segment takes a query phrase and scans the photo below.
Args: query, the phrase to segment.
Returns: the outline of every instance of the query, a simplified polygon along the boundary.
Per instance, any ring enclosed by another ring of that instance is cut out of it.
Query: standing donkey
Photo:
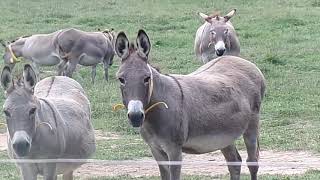
[[[121,59],[121,64],[117,73],[120,84],[123,102],[127,110],[128,119],[133,127],[139,127],[142,137],[150,147],[154,158],[158,161],[182,161],[182,152],[194,154],[200,154],[220,150],[228,162],[242,162],[241,158],[235,145],[235,140],[242,135],[248,152],[248,161],[257,163],[259,155],[258,145],[260,105],[265,92],[265,80],[260,70],[252,63],[239,57],[225,56],[218,58],[204,65],[194,72],[187,75],[163,75],[149,65],[148,58],[151,46],[148,36],[143,30],[139,30],[135,45],[130,44],[124,32],[120,32],[116,38],[115,51]],[[159,168],[162,180],[180,180],[181,165],[166,165],[159,163]],[[231,180],[240,180],[241,165],[228,165]],[[252,180],[257,180],[258,165],[249,167]]]
[[[1,76],[1,83],[6,92],[6,99],[3,107],[6,118],[9,137],[8,138],[8,149],[10,157],[16,159],[81,159],[90,157],[95,151],[95,143],[94,130],[92,126],[91,119],[90,104],[80,84],[70,78],[62,76],[55,76],[46,78],[37,83],[36,80],[36,75],[30,65],[24,65],[23,81],[13,81],[11,77],[11,72],[9,67],[4,67]],[[20,169],[23,180],[36,180],[38,174],[43,175],[45,180],[56,180],[58,174],[63,174],[63,180],[73,180],[73,171],[77,168],[81,166],[82,162],[63,162],[55,163],[51,162],[43,163],[18,163],[17,164]]]
[[[96,76],[96,65],[102,62],[104,66],[105,74],[105,79],[108,80],[108,68],[112,65],[114,56],[113,43],[115,35],[114,31],[92,32],[86,32],[72,28],[60,30],[49,34],[37,34],[20,38],[10,43],[0,42],[5,47],[4,62],[13,68],[19,57],[22,57],[32,62],[32,64],[39,78],[39,65],[51,66],[58,65],[58,75],[62,75],[64,73],[69,77],[71,77],[78,63],[85,66],[92,66],[91,78],[93,83]]]
[[[235,15],[236,9],[234,9],[226,15],[227,16],[222,17],[216,14],[209,16],[202,13],[198,14],[206,21],[203,25],[199,27],[196,33],[195,41],[194,46],[195,53],[199,60],[201,60],[206,63],[213,59],[217,56],[228,55],[239,56],[240,52],[240,44],[235,30],[233,26],[229,20]]]

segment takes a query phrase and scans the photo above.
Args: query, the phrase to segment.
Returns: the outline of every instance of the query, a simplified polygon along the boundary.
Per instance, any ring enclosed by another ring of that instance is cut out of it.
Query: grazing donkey
[[[233,142],[242,135],[248,152],[248,161],[257,163],[259,154],[258,147],[259,121],[260,106],[265,90],[265,80],[260,70],[252,63],[239,57],[225,56],[218,58],[204,65],[194,72],[187,75],[163,75],[149,65],[148,56],[151,44],[145,31],[139,30],[135,46],[130,44],[124,32],[118,34],[115,44],[115,51],[122,60],[117,74],[120,84],[123,102],[126,108],[129,121],[135,127],[140,127],[140,133],[149,146],[154,157],[158,161],[182,161],[182,152],[194,154],[200,154],[214,151],[220,149],[228,162],[241,162],[241,158]],[[158,164],[162,180],[180,180],[181,165]],[[239,180],[241,165],[228,165],[229,170],[232,180]],[[253,180],[257,179],[258,166],[248,166]]]
[[[93,83],[96,75],[96,68],[97,64],[103,62],[105,74],[105,80],[108,80],[108,68],[112,65],[113,61],[114,53],[113,42],[115,35],[114,30],[109,31],[97,32],[86,32],[72,28],[63,31],[59,37],[57,41],[60,47],[60,53],[65,61],[59,67],[59,71],[61,74],[65,69],[65,75],[71,77],[78,63],[79,64],[85,66],[92,66],[92,81]],[[67,66],[64,65],[67,63]]]
[[[58,65],[58,75],[62,75],[64,72],[67,76],[71,77],[78,63],[85,66],[92,66],[91,78],[93,83],[96,75],[96,65],[103,61],[105,73],[105,79],[108,80],[108,68],[112,65],[114,53],[113,46],[113,41],[115,34],[113,31],[94,32],[86,32],[72,28],[70,29],[65,29],[54,32],[50,34],[38,34],[19,38],[11,43],[1,43],[6,49],[3,57],[6,64],[13,68],[15,63],[18,61],[18,57],[22,57],[32,62],[34,68],[39,78],[39,65],[51,66]]]
[[[216,14],[209,16],[202,13],[198,14],[206,21],[203,25],[199,27],[196,33],[194,48],[196,55],[198,59],[203,61],[203,63],[206,63],[213,59],[217,56],[228,55],[239,56],[240,52],[240,44],[235,30],[233,26],[229,20],[235,15],[236,9],[234,9],[226,15],[227,16],[222,17]]]
[[[78,159],[89,158],[95,151],[95,143],[94,130],[91,123],[91,119],[90,104],[81,85],[71,78],[60,76],[56,76],[45,78],[36,84],[36,75],[30,65],[24,65],[23,82],[20,81],[16,82],[11,79],[11,71],[8,66],[4,67],[1,76],[1,83],[6,92],[6,99],[3,107],[6,118],[9,137],[8,140],[8,149],[10,157],[16,159]],[[84,163],[78,162],[61,162],[55,163],[51,162],[45,163],[17,163],[17,164],[20,169],[23,180],[36,180],[38,174],[43,175],[45,180],[56,180],[58,174],[63,174],[63,180],[73,180],[73,171]]]

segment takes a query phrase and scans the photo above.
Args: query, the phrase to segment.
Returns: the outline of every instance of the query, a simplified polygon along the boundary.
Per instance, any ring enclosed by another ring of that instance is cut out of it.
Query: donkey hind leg
[[[73,171],[63,174],[63,180],[73,180]]]
[[[57,180],[56,169],[56,163],[46,163],[44,169],[44,180]]]
[[[96,64],[92,66],[91,76],[92,80],[91,78],[93,84],[94,84],[96,75],[96,70],[97,64]]]
[[[107,82],[109,78],[108,72],[108,68],[112,65],[113,61],[113,55],[109,55],[105,57],[103,61],[103,65],[105,74],[104,73],[105,79]]]
[[[168,161],[168,157],[166,153],[164,151],[154,148],[151,147],[151,151],[153,156],[157,162],[160,161]],[[158,162],[159,171],[160,169],[161,180],[170,180],[170,175],[169,166],[167,165],[160,165]]]
[[[238,151],[237,150],[236,146],[233,144],[221,149],[221,150],[227,162],[237,162],[241,163],[242,161],[241,157]],[[230,180],[238,180],[240,179],[241,165],[228,165],[228,167],[230,174]]]
[[[65,75],[71,78],[72,78],[72,75],[75,70],[77,65],[79,61],[78,59],[70,59],[66,68],[66,70]]]
[[[259,156],[259,144],[258,140],[259,132],[259,121],[254,121],[250,122],[248,127],[246,131],[243,136],[244,140],[247,149],[248,159],[247,157],[247,162],[258,162]],[[256,165],[250,166],[248,165],[251,177],[251,180],[256,180],[257,178],[257,173],[259,168],[258,164]]]

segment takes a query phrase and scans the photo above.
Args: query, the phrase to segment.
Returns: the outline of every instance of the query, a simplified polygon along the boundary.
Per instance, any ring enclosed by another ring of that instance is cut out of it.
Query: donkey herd
[[[144,30],[139,30],[137,35],[136,42],[130,42],[124,32],[116,33],[112,30],[108,30],[96,32],[86,32],[75,29],[64,29],[48,34],[40,34],[22,37],[8,43],[1,42],[5,48],[4,57],[5,66],[1,74],[1,84],[5,91],[5,101],[3,108],[6,119],[8,135],[8,150],[10,158],[17,159],[87,159],[94,154],[96,147],[94,129],[92,125],[90,104],[85,92],[79,83],[70,78],[75,70],[78,64],[92,67],[91,80],[95,80],[97,63],[104,63],[105,79],[108,80],[108,69],[112,64],[115,53],[122,60],[116,75],[119,81],[123,104],[127,110],[127,116],[131,125],[135,127],[139,127],[141,136],[149,146],[154,158],[158,163],[162,180],[180,180],[181,164],[163,164],[158,162],[167,161],[171,162],[182,161],[182,152],[193,154],[200,154],[220,150],[224,156],[227,162],[238,162],[228,165],[231,180],[240,180],[241,158],[235,145],[235,140],[243,136],[248,155],[247,162],[258,162],[259,156],[259,117],[261,104],[265,90],[265,80],[262,73],[253,63],[239,57],[240,51],[240,45],[234,28],[229,20],[235,15],[235,9],[224,16],[218,14],[208,15],[198,13],[206,21],[196,32],[194,45],[195,55],[205,64],[188,75],[172,74],[162,74],[149,64],[149,54],[152,47],[148,36]],[[73,171],[85,162],[53,162],[49,161],[41,163],[25,163],[17,162],[23,180],[36,180],[38,175],[43,175],[45,180],[57,180],[57,175],[62,174],[64,180],[73,180]],[[57,65],[57,76],[48,77],[39,81],[39,68],[43,65],[50,66]],[[22,77],[18,79],[12,78],[12,71],[15,64],[19,62],[21,57],[32,63],[24,66]],[[252,180],[257,180],[258,165],[248,166]]]

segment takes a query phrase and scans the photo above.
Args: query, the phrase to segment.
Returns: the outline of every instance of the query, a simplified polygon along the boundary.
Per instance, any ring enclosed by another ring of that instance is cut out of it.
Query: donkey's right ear
[[[203,13],[199,12],[198,14],[201,18],[210,23],[212,18],[209,16]]]
[[[6,92],[13,84],[11,73],[11,70],[9,66],[5,66],[2,71],[1,76],[1,85],[4,89]]]
[[[24,85],[25,87],[31,90],[33,90],[33,89],[35,86],[37,82],[37,78],[36,74],[31,66],[32,65],[26,64],[24,67],[23,73],[23,77]]]
[[[119,32],[116,38],[115,45],[115,51],[117,54],[122,60],[126,58],[129,54],[129,41],[125,33],[124,32],[120,32],[120,34]]]

